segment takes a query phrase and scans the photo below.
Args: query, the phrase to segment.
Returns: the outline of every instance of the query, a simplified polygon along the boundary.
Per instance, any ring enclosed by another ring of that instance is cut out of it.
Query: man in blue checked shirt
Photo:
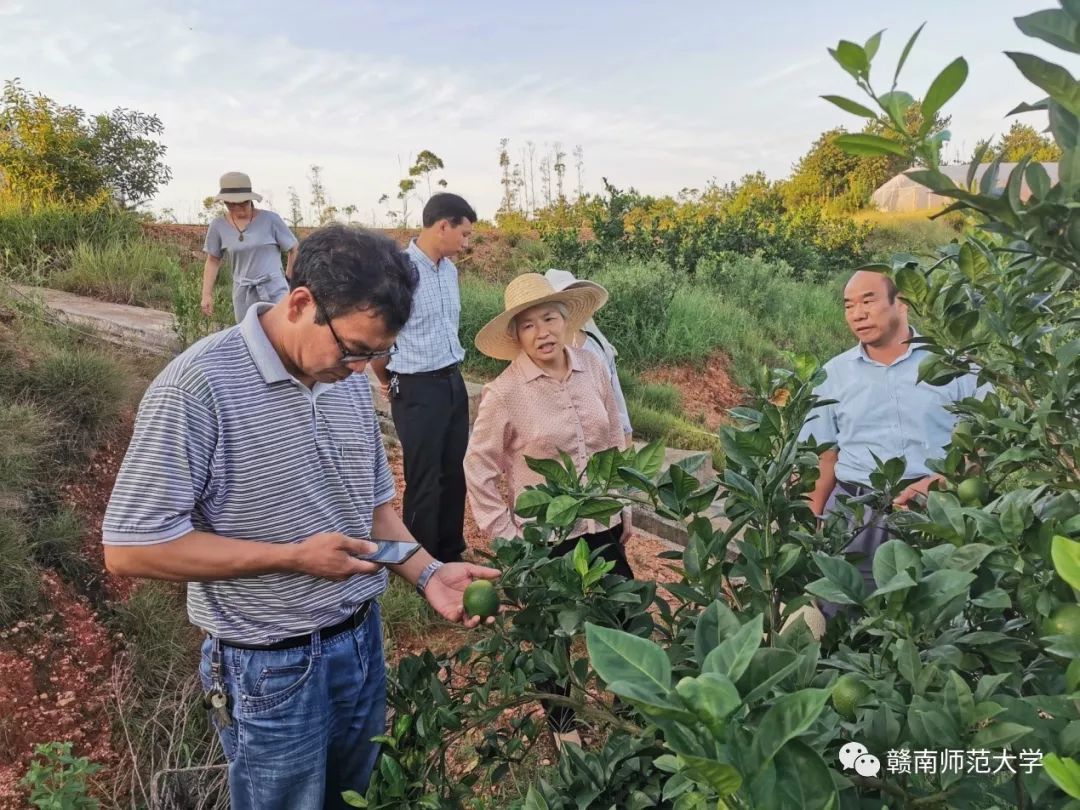
[[[890,276],[871,271],[856,271],[844,289],[844,317],[859,343],[826,363],[827,379],[814,391],[821,399],[837,401],[813,408],[801,432],[802,441],[814,437],[818,443],[836,443],[836,447],[820,454],[820,475],[810,499],[813,512],[820,517],[832,510],[837,494],[859,495],[870,490],[870,475],[876,468],[875,455],[882,461],[901,456],[906,462],[905,478],[917,479],[894,499],[893,506],[901,509],[918,496],[925,496],[939,476],[931,471],[926,461],[944,456],[957,417],[947,406],[971,396],[984,396],[990,386],[979,387],[976,374],[967,374],[939,387],[918,381],[918,368],[927,351],[909,340],[917,335],[908,322],[908,309]],[[888,531],[880,517],[867,513],[865,526],[845,551],[861,555],[858,564],[871,590],[874,586],[870,567],[876,550],[888,539]]]
[[[465,354],[458,335],[461,307],[457,268],[450,259],[465,249],[478,215],[462,197],[448,192],[434,195],[423,208],[421,234],[405,250],[420,276],[411,316],[397,336],[397,352],[389,358],[371,364],[390,402],[392,415],[403,452],[405,487],[402,518],[413,536],[437,559],[446,562],[458,561],[466,547],[463,531],[466,485],[462,464],[468,443],[469,417],[468,394],[459,368]]]

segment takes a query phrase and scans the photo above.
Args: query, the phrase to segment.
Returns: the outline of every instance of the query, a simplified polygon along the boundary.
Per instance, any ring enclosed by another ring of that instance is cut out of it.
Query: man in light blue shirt
[[[461,307],[458,272],[451,258],[466,248],[477,215],[470,205],[457,194],[442,193],[432,196],[422,211],[422,231],[406,250],[419,276],[412,313],[397,337],[397,351],[391,359],[371,363],[390,403],[392,416],[402,449],[405,483],[402,518],[414,537],[437,559],[446,562],[459,561],[466,546],[464,538],[465,479],[462,465],[468,442],[469,418],[468,394],[459,368],[465,354],[458,335]]]
[[[822,399],[837,401],[814,408],[800,434],[803,441],[813,436],[818,443],[835,443],[837,447],[820,454],[820,476],[810,499],[814,514],[821,516],[831,510],[837,493],[859,494],[869,489],[871,473],[876,469],[875,455],[883,461],[900,456],[906,462],[905,478],[918,478],[895,498],[893,505],[902,508],[918,495],[925,496],[937,476],[928,468],[927,460],[942,457],[957,418],[946,406],[968,397],[984,395],[974,374],[965,375],[939,387],[918,381],[919,366],[927,351],[909,341],[915,334],[908,322],[908,308],[890,277],[871,271],[858,271],[844,289],[845,320],[860,343],[825,363],[827,378],[814,392]],[[846,550],[863,554],[859,565],[872,588],[870,573],[873,554],[888,536],[880,521],[868,516],[866,527]]]

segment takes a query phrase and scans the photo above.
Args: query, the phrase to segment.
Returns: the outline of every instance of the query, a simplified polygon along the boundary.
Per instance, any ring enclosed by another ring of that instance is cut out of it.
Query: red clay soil
[[[717,354],[710,357],[703,365],[687,364],[651,370],[640,375],[642,381],[652,383],[666,383],[674,386],[681,394],[683,410],[690,419],[700,418],[707,429],[714,430],[728,421],[727,410],[745,402],[746,392],[733,382],[729,374],[729,361],[725,355]]]

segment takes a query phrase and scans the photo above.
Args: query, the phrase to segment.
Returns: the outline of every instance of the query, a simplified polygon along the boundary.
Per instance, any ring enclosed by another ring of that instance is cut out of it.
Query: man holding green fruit
[[[845,286],[843,302],[846,321],[859,344],[825,363],[827,378],[814,392],[824,402],[812,410],[799,438],[836,445],[820,454],[820,474],[809,500],[813,513],[821,518],[832,510],[839,493],[856,496],[872,491],[870,476],[876,469],[875,456],[882,460],[900,457],[906,462],[905,479],[917,479],[894,498],[893,507],[904,508],[918,496],[925,497],[933,483],[943,479],[928,468],[928,460],[942,457],[957,419],[947,406],[971,396],[984,396],[989,386],[979,387],[976,374],[967,374],[938,387],[918,380],[919,366],[927,351],[911,340],[918,336],[908,323],[908,308],[892,279],[883,273],[864,270],[856,272]],[[877,549],[888,539],[888,531],[881,517],[867,510],[864,526],[844,551],[861,555],[858,565],[868,586],[873,590],[872,561]],[[962,494],[970,501],[986,497],[984,482],[973,479]],[[836,613],[835,605],[822,606],[827,617]]]
[[[498,570],[459,562],[442,564],[418,546],[392,507],[393,482],[364,369],[372,359],[387,356],[411,309],[417,277],[410,260],[389,238],[356,229],[334,226],[315,231],[302,243],[287,295],[277,303],[254,304],[239,325],[207,337],[172,361],[146,391],[104,521],[105,563],[112,574],[187,582],[189,620],[206,632],[200,669],[207,707],[228,761],[231,806],[236,810],[342,807],[344,790],[364,790],[380,750],[372,738],[385,733],[386,682],[378,597],[387,589],[389,570],[411,583],[442,617],[473,627],[498,610],[495,590],[468,599],[467,586],[499,577]]]

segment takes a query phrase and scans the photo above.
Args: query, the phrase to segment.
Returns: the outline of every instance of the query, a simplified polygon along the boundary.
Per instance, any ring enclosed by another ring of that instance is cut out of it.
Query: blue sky
[[[968,58],[972,77],[947,109],[953,116],[953,150],[967,156],[978,138],[1007,130],[1004,114],[1019,101],[1039,98],[1001,52],[1012,48],[1048,55],[1076,72],[1076,59],[1020,35],[1011,18],[1052,5],[1052,0],[919,0],[885,4],[854,0],[726,2],[395,3],[263,0],[253,3],[0,0],[0,28],[5,29],[0,78],[20,77],[25,87],[95,112],[121,105],[159,114],[164,121],[174,179],[153,204],[189,220],[224,170],[245,170],[277,211],[285,210],[290,184],[308,201],[308,166],[320,164],[332,203],[356,205],[364,222],[385,217],[376,200],[396,187],[400,165],[425,148],[444,159],[449,187],[473,201],[482,216],[491,216],[499,203],[498,139],[508,137],[515,160],[530,139],[540,155],[553,142],[584,149],[584,187],[597,191],[602,178],[657,195],[729,180],[760,169],[773,178],[783,177],[820,131],[856,120],[817,97],[824,93],[855,94],[854,85],[825,53],[840,37],[862,41],[878,29],[886,29],[874,76],[885,86],[906,37],[923,21],[928,22],[899,86],[920,97],[937,71],[958,54]]]

